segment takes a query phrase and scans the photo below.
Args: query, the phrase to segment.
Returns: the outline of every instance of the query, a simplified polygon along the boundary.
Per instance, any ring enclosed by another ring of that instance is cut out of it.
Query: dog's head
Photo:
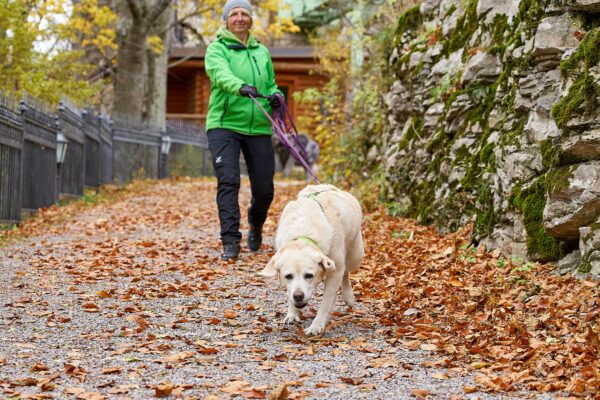
[[[325,279],[327,272],[335,271],[335,263],[316,247],[306,243],[295,241],[287,244],[280,249],[271,259],[260,274],[267,277],[273,277],[279,274],[280,282],[286,286],[289,299],[294,306],[299,309],[305,307],[313,296],[316,288]]]

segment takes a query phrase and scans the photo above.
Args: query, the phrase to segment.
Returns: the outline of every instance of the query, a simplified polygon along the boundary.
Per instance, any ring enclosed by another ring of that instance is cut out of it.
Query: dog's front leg
[[[322,301],[320,305],[316,316],[312,323],[304,332],[308,335],[316,335],[320,334],[324,331],[336,299],[337,294],[340,289],[342,277],[340,276],[333,276],[326,280],[325,283]]]
[[[286,317],[285,317],[283,322],[286,324],[290,324],[301,321],[301,311],[294,306],[292,300],[288,298],[288,311]]]

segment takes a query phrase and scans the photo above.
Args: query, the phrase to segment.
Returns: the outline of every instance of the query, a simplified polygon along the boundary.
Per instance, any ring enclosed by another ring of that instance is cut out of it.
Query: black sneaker
[[[248,247],[251,251],[256,252],[258,251],[262,243],[262,226],[260,227],[255,227],[251,226],[248,235],[247,239]]]
[[[240,252],[240,246],[239,242],[231,242],[233,243],[224,244],[223,247],[223,252],[221,256],[221,260],[225,261],[232,260],[236,260]]]

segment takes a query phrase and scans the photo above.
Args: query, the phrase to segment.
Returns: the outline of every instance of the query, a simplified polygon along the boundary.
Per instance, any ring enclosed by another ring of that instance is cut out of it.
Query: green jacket
[[[246,46],[232,33],[222,26],[217,33],[217,39],[208,46],[205,58],[205,69],[211,82],[211,92],[207,117],[206,129],[222,128],[249,135],[272,135],[270,122],[251,98],[240,96],[239,91],[243,83],[255,86],[262,95],[270,95],[277,92],[281,93],[276,86],[273,66],[268,49],[262,45],[250,34]],[[271,113],[272,109],[266,99],[257,99],[267,112]]]

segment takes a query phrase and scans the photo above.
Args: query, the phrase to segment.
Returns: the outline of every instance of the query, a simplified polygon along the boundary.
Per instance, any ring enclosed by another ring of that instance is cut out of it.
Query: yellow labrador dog
[[[323,298],[315,318],[304,333],[316,336],[324,331],[334,304],[338,292],[341,288],[343,298],[348,306],[353,307],[355,299],[348,274],[358,269],[364,254],[364,247],[361,232],[362,215],[360,205],[354,196],[331,185],[312,185],[305,188],[299,193],[297,198],[286,205],[280,218],[275,241],[276,253],[261,272],[263,276],[272,277],[279,275],[280,281],[286,285],[288,297],[288,311],[283,323],[292,323],[300,321],[302,308],[306,306],[313,296],[318,285],[324,281]]]

